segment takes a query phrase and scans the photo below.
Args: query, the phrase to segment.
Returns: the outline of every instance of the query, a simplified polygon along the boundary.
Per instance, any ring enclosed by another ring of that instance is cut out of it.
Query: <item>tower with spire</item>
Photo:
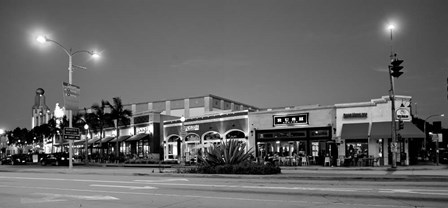
[[[49,108],[46,104],[45,97],[45,92],[42,88],[38,88],[36,91],[35,100],[34,104],[32,108],[32,116],[31,129],[37,126],[39,126],[48,122],[52,115],[51,112]]]

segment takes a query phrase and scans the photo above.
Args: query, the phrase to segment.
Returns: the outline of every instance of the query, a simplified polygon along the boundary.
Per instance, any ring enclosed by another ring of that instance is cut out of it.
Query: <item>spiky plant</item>
[[[253,152],[251,147],[247,152],[245,151],[246,143],[240,143],[235,140],[229,140],[228,142],[224,142],[221,144],[210,147],[210,149],[205,151],[206,155],[205,159],[200,158],[204,165],[208,166],[227,165],[233,165],[242,163],[249,160]]]

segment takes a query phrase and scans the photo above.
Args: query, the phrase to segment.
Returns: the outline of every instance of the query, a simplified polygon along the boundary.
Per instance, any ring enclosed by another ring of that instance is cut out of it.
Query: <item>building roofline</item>
[[[154,103],[170,101],[177,100],[191,99],[209,97],[216,98],[232,102],[236,104],[247,106],[255,109],[259,109],[261,108],[251,105],[247,104],[237,101],[227,98],[211,94],[205,94],[207,95],[200,96],[186,97],[180,98],[164,99],[160,100],[143,102],[139,102],[133,103],[123,104],[123,106],[132,106],[133,104],[137,105],[142,104]]]

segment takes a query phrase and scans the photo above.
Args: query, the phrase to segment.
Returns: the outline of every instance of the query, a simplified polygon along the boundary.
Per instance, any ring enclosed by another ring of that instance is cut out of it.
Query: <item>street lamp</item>
[[[425,119],[424,120],[424,134],[425,134],[424,138],[423,149],[425,154],[424,156],[426,161],[427,157],[426,157],[427,155],[427,149],[426,151],[427,145],[426,147],[427,143],[427,127],[426,129],[427,124],[427,120],[433,117],[444,117],[444,114],[434,114],[429,116]],[[437,142],[438,144],[438,141]]]
[[[183,115],[180,119],[181,123],[181,130],[180,135],[182,142],[180,149],[181,151],[180,150],[181,156],[180,154],[181,160],[181,164],[185,164],[185,158],[186,160],[185,155],[186,157],[185,153],[185,148],[186,150],[185,146],[186,144],[185,142],[186,132],[184,127],[184,123],[186,119]]]
[[[72,76],[73,68],[74,66],[72,62],[73,56],[77,54],[84,53],[90,54],[93,58],[98,58],[99,56],[100,55],[92,51],[82,50],[72,52],[72,49],[67,50],[63,45],[55,41],[44,36],[38,36],[36,40],[41,43],[51,42],[57,45],[64,50],[64,52],[68,55],[69,59],[68,72],[69,70],[69,85],[72,85]],[[69,169],[72,169],[73,165],[73,160],[72,162],[73,154],[73,140],[69,139]],[[72,111],[68,110],[69,123],[69,127],[72,128]]]
[[[84,129],[86,130],[85,148],[85,163],[87,166],[88,162],[88,142],[89,132],[90,134],[89,129],[89,125],[87,123],[84,125]]]
[[[4,156],[2,151],[5,145],[6,147],[7,145],[6,138],[4,138],[3,134],[5,134],[5,130],[4,129],[0,129],[0,145],[1,151],[0,149],[1,156]]]

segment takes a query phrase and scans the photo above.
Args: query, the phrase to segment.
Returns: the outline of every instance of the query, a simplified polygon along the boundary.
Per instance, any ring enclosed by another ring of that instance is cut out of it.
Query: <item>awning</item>
[[[368,137],[369,123],[354,123],[352,124],[343,124],[342,130],[341,133],[341,138],[344,139],[367,139]]]
[[[123,136],[119,136],[117,140],[117,138],[115,138],[109,141],[111,143],[115,143],[118,139],[118,142],[122,142],[126,140],[130,137],[132,136],[128,135],[121,135]]]
[[[376,139],[379,138],[391,138],[392,131],[391,122],[375,122],[372,124],[371,137]],[[410,122],[404,122],[404,128],[396,132],[399,134],[404,138],[424,138],[425,134],[412,123]],[[397,124],[398,127],[398,121],[396,124]]]
[[[85,144],[85,139],[84,138],[80,140],[74,140],[74,145],[81,145]]]
[[[136,135],[135,135],[126,140],[126,142],[134,141],[138,141],[150,135],[145,133],[141,133]]]
[[[104,138],[100,141],[103,143],[105,143],[109,142],[115,138],[116,137],[110,136]]]
[[[96,137],[94,138],[90,138],[88,141],[88,143],[89,145],[95,143],[101,139],[100,137]]]

